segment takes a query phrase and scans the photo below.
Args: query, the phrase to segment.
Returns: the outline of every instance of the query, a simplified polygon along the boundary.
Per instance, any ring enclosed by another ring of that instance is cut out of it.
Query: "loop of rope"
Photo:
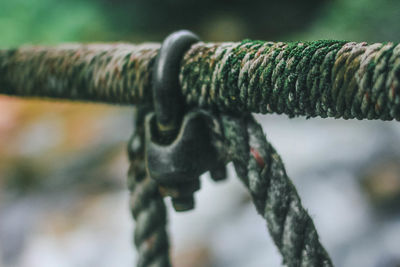
[[[213,143],[218,149],[218,153],[225,156],[227,161],[233,161],[238,176],[249,190],[258,213],[267,221],[268,230],[281,254],[285,265],[290,267],[307,266],[333,266],[328,254],[320,242],[318,235],[312,220],[303,206],[294,186],[287,175],[283,164],[279,156],[266,139],[261,127],[251,115],[236,116],[223,114],[213,118],[221,123],[222,129],[213,128]],[[166,231],[166,212],[164,204],[156,183],[147,176],[144,164],[142,141],[139,137],[143,132],[143,121],[139,113],[136,125],[136,133],[132,139],[130,146],[131,167],[129,174],[132,212],[136,221],[135,228],[135,244],[137,248],[139,257],[138,267],[154,266],[170,266],[168,254],[168,243]]]

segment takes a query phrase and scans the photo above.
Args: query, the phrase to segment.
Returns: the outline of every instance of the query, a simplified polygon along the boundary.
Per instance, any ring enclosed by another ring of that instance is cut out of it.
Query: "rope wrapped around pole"
[[[188,105],[232,112],[283,113],[291,116],[323,117],[392,120],[400,120],[400,45],[392,43],[378,43],[372,44],[337,41],[291,42],[293,43],[253,41],[246,40],[242,42],[230,43],[198,43],[193,45],[185,55],[181,63],[180,78],[182,92]],[[51,47],[39,46],[30,46],[7,50],[0,50],[0,94],[101,102],[113,104],[135,104],[151,102],[151,70],[159,48],[158,44],[131,45],[127,44],[98,44],[84,45],[76,44]]]

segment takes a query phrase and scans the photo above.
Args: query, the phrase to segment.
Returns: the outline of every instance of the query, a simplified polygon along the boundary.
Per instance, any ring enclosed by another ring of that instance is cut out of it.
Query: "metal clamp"
[[[215,149],[212,145],[207,117],[203,111],[190,111],[184,116],[185,111],[184,102],[181,94],[178,77],[181,58],[186,50],[194,43],[198,41],[198,37],[189,31],[180,31],[169,35],[163,43],[155,63],[153,74],[153,95],[155,112],[148,115],[145,122],[146,128],[146,164],[149,175],[159,184],[162,192],[166,195],[171,197],[173,205],[176,211],[186,211],[194,208],[194,192],[200,189],[199,175],[211,169],[215,174],[215,180],[220,180],[225,177],[225,167],[219,163]]]
[[[184,114],[184,102],[180,88],[179,81],[179,75],[180,63],[184,53],[189,49],[191,45],[199,41],[199,38],[191,32],[184,30],[183,30],[170,34],[163,42],[155,62],[152,79],[153,93],[153,100],[157,123],[157,126],[161,134],[164,135],[163,138],[170,137],[176,134],[182,119],[182,114]]]
[[[189,210],[194,208],[194,192],[200,189],[200,183],[199,176],[203,173],[211,169],[215,169],[216,159],[216,151],[212,145],[209,133],[209,129],[206,121],[201,113],[194,111],[184,116],[181,127],[174,141],[167,145],[157,142],[156,127],[155,117],[154,113],[150,114],[146,117],[146,159],[148,171],[150,175],[161,187],[162,192],[166,195],[171,197],[174,208],[178,211],[182,211]]]

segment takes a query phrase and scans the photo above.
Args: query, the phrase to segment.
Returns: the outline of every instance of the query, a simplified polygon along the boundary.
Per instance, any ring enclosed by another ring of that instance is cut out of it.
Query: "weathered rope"
[[[227,155],[227,161],[233,161],[238,174],[251,193],[257,210],[268,221],[268,229],[281,253],[286,266],[332,266],[330,259],[320,242],[312,220],[303,207],[295,189],[288,177],[281,160],[272,147],[266,140],[261,128],[249,113],[284,113],[290,116],[324,117],[392,120],[400,120],[400,45],[391,43],[381,44],[352,43],[341,41],[327,41],[284,43],[244,41],[240,43],[200,43],[193,45],[183,58],[180,70],[180,82],[187,107],[199,107],[219,112],[225,139],[225,146],[215,145]],[[138,266],[170,266],[168,239],[166,229],[166,209],[157,184],[147,175],[144,162],[143,131],[143,118],[148,109],[143,107],[151,102],[151,71],[159,46],[155,44],[134,45],[118,44],[114,45],[71,45],[55,47],[26,47],[15,50],[0,50],[0,94],[92,101],[120,104],[139,104],[137,119],[136,135],[132,138],[129,148],[131,163],[128,182],[131,193],[131,203],[132,215],[136,221],[135,242],[139,256]]]
[[[150,84],[152,67],[159,48],[158,44],[131,45],[125,44],[105,45],[101,44],[85,45],[72,44],[53,47],[23,47],[17,50],[0,50],[0,93],[19,96],[31,96],[72,100],[97,101],[118,104],[143,104],[147,101],[151,101],[151,91]]]
[[[294,186],[288,177],[280,157],[266,139],[261,127],[251,115],[220,115],[213,118],[219,122],[223,129],[212,127],[214,137],[212,139],[220,155],[224,155],[226,162],[232,161],[238,175],[249,190],[257,210],[266,220],[269,232],[282,255],[284,263],[288,267],[309,266],[333,266],[329,256],[320,242],[313,221],[304,208]],[[131,140],[129,147],[131,163],[129,174],[129,187],[132,192],[131,197],[132,213],[136,221],[135,230],[135,243],[139,256],[138,266],[170,266],[168,254],[168,243],[166,231],[166,210],[157,185],[146,173],[144,161],[143,134],[143,115],[146,111],[142,109],[137,116],[135,134]]]
[[[180,74],[180,81],[187,104],[202,107],[232,112],[283,113],[292,116],[351,118],[363,119],[400,120],[400,44],[380,43],[373,44],[338,41],[323,41],[286,43],[278,42],[244,41],[239,43],[200,43],[193,45],[182,60]],[[120,104],[135,104],[151,102],[151,71],[159,46],[155,44],[132,45],[124,44],[106,45],[68,45],[53,47],[24,47],[14,50],[0,50],[0,94],[58,98],[72,100],[97,101]]]
[[[169,252],[169,245],[168,236],[166,231],[167,217],[166,208],[156,182],[147,175],[145,164],[144,141],[144,119],[146,108],[141,107],[137,109],[135,133],[130,140],[128,148],[128,153],[130,160],[130,168],[128,174],[128,187],[131,192],[130,202],[131,212],[135,221],[134,241],[138,254],[138,258],[137,267],[170,267]]]
[[[333,266],[329,256],[320,242],[313,221],[304,208],[294,186],[287,175],[281,159],[274,149],[267,141],[261,127],[251,115],[237,117],[226,115],[221,115],[224,131],[228,158],[233,161],[237,173],[250,192],[258,212],[267,222],[268,229],[283,258],[284,264],[291,267],[308,266]]]

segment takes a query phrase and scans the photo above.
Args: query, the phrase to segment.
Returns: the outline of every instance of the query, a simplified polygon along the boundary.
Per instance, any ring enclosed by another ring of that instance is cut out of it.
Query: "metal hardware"
[[[199,38],[190,31],[182,30],[171,34],[164,41],[157,56],[154,67],[152,80],[153,92],[153,100],[158,129],[163,136],[161,137],[167,142],[175,135],[179,128],[184,112],[184,102],[179,84],[179,73],[180,63],[184,53],[189,49],[191,45],[199,41]]]
[[[217,152],[212,145],[211,138],[208,125],[204,114],[198,111],[192,111],[184,116],[180,130],[175,140],[167,145],[157,142],[159,139],[154,113],[147,115],[145,124],[146,128],[145,132],[146,136],[146,162],[149,174],[161,187],[161,191],[166,195],[171,196],[174,208],[178,211],[186,211],[194,208],[194,202],[193,193],[200,189],[200,183],[199,176],[209,170],[218,170],[218,165]]]

